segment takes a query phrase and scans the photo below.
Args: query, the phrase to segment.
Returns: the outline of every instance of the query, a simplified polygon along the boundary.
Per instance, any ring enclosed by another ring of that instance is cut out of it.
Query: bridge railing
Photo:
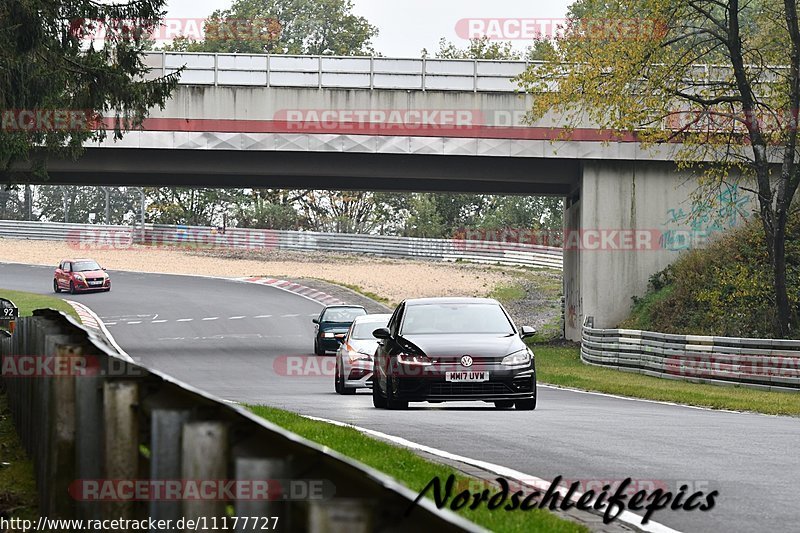
[[[800,340],[784,340],[667,334],[654,332],[623,329],[598,329],[593,327],[593,317],[586,317],[582,330],[581,357],[585,363],[658,377],[702,383],[744,386],[766,390],[791,390],[800,391]]]
[[[174,527],[178,520],[191,520],[207,529],[252,530],[254,520],[258,528],[303,532],[338,531],[485,531],[447,510],[438,511],[427,497],[412,506],[416,494],[382,473],[270,423],[243,408],[225,402],[148,367],[124,361],[98,336],[62,313],[43,309],[19,320],[12,337],[0,336],[0,386],[5,390],[13,419],[24,447],[33,460],[42,516],[52,519],[117,520],[172,520],[170,530],[200,530],[192,525]]]
[[[145,55],[145,64],[152,68],[151,76],[170,74],[185,66],[179,83],[190,85],[256,86],[267,87],[353,89],[378,89],[435,91],[514,92],[520,89],[513,79],[525,71],[529,63],[525,61],[499,60],[408,59],[399,58],[229,54],[162,52],[150,52]]]
[[[12,221],[0,221],[0,238],[66,241],[78,251],[88,252],[94,249],[127,249],[138,243],[156,247],[183,249],[220,249],[285,250],[372,255],[386,257],[453,262],[457,261],[557,269],[563,269],[563,251],[559,247],[535,245],[523,242],[508,242],[471,238],[433,239],[378,235],[236,228],[227,228],[224,232],[218,228],[194,226],[146,225],[143,242],[140,227]]]

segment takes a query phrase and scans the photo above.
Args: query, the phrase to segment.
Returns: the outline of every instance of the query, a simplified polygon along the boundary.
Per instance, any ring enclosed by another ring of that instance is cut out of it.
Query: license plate
[[[489,372],[487,371],[478,372],[474,371],[462,371],[458,372],[447,372],[445,377],[447,382],[484,382],[489,381]]]
[[[103,282],[101,281],[93,281],[89,282],[89,285],[95,286],[100,285],[102,285]]]

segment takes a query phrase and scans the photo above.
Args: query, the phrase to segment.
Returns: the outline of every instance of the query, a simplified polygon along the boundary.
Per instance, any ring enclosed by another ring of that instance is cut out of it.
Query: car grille
[[[512,392],[517,392],[511,390],[507,384],[499,382],[465,383],[439,382],[435,382],[430,385],[430,396],[474,396],[506,394]]]
[[[104,278],[86,278],[87,282],[100,282],[104,281]]]

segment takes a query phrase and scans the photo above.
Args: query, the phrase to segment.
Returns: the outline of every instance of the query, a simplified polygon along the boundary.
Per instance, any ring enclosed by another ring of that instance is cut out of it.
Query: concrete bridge
[[[735,187],[722,193],[728,212],[701,213],[689,200],[694,185],[674,165],[675,144],[644,151],[633,136],[616,137],[587,121],[568,131],[560,116],[548,116],[532,125],[523,121],[534,97],[518,93],[512,78],[526,69],[526,62],[373,58],[354,58],[152,53],[146,59],[156,76],[186,65],[180,85],[164,110],[154,110],[141,131],[130,132],[120,141],[109,140],[88,148],[86,156],[75,162],[51,161],[50,176],[55,183],[158,186],[250,187],[436,191],[557,195],[565,198],[564,282],[567,338],[578,340],[583,315],[595,316],[595,327],[612,327],[628,314],[632,296],[644,293],[648,277],[674,260],[680,252],[715,232],[736,225],[754,201]]]

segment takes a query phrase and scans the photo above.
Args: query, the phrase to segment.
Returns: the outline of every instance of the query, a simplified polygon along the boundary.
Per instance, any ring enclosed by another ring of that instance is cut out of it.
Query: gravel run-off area
[[[538,327],[556,321],[560,316],[560,272],[552,270],[535,270],[464,263],[450,263],[309,252],[298,252],[278,250],[155,248],[135,245],[121,249],[83,248],[66,242],[0,239],[0,261],[56,266],[62,259],[91,257],[110,270],[158,273],[195,274],[225,277],[264,276],[281,278],[322,280],[354,287],[384,298],[390,306],[407,298],[445,296],[493,296],[497,290],[513,286],[521,289],[513,300],[503,300],[517,323]]]

